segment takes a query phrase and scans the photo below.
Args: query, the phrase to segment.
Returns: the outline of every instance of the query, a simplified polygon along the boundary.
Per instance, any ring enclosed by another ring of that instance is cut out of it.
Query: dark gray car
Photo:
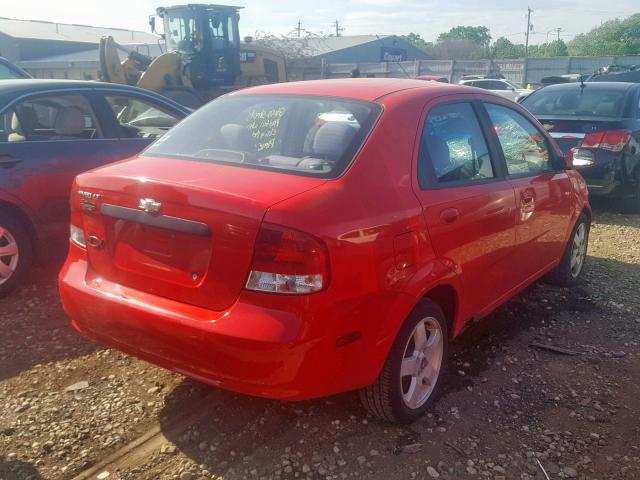
[[[640,212],[640,84],[619,82],[588,82],[550,85],[531,94],[521,102],[544,126],[555,139],[562,150],[572,155],[573,164],[586,180],[591,196],[609,196],[621,198],[629,210]]]

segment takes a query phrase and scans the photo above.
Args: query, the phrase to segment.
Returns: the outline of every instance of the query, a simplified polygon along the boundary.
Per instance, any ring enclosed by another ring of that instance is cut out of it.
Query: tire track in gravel
[[[186,414],[172,419],[171,423],[162,427],[159,423],[146,432],[109,456],[104,460],[76,475],[72,480],[87,480],[104,471],[124,471],[140,464],[143,459],[147,459],[154,451],[159,449],[162,444],[170,443],[165,434],[175,434],[186,429],[201,417],[201,410],[216,396],[214,391],[195,401],[192,411]]]

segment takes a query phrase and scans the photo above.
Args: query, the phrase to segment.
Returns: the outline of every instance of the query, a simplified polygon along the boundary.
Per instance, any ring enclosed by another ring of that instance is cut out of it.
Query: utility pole
[[[335,30],[335,35],[336,37],[341,36],[341,33],[344,29],[344,27],[340,26],[340,22],[336,19],[334,24]]]
[[[559,27],[556,29],[557,33],[557,40],[559,43],[560,39],[560,33],[562,30],[563,29]]]
[[[297,33],[297,37],[300,38],[301,36],[301,20],[298,20],[297,25],[297,29],[296,27]]]
[[[528,56],[529,37],[531,29],[531,23],[530,21],[531,17],[531,13],[534,11],[529,7],[527,7],[527,27],[526,32],[525,53],[525,58],[529,57]]]

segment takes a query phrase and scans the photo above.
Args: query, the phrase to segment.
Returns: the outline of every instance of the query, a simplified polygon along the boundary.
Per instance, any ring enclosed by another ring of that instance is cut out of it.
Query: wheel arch
[[[581,214],[584,214],[587,218],[589,222],[590,225],[592,221],[592,212],[590,208],[586,206],[585,205],[582,209]]]
[[[8,215],[18,220],[27,230],[33,240],[32,245],[33,253],[36,254],[37,236],[37,231],[34,223],[31,217],[21,208],[13,203],[0,198],[0,212],[7,212]]]
[[[457,315],[459,310],[459,296],[457,291],[453,285],[446,283],[433,287],[425,293],[422,300],[428,299],[438,305],[442,310],[446,318],[449,338],[453,338]]]

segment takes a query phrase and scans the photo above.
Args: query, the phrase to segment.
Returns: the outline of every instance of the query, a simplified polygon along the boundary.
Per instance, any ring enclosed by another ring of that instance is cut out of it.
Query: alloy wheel
[[[15,238],[8,229],[0,225],[0,285],[8,281],[13,275],[18,267],[19,255],[19,249]]]
[[[402,399],[406,406],[412,409],[420,408],[430,397],[436,385],[442,365],[444,348],[444,340],[442,330],[437,320],[432,317],[427,317],[417,323],[406,345],[401,366],[400,376]]]
[[[582,269],[586,255],[587,243],[587,228],[585,223],[581,223],[576,230],[574,235],[571,253],[570,269],[572,277],[574,278],[578,277]]]

